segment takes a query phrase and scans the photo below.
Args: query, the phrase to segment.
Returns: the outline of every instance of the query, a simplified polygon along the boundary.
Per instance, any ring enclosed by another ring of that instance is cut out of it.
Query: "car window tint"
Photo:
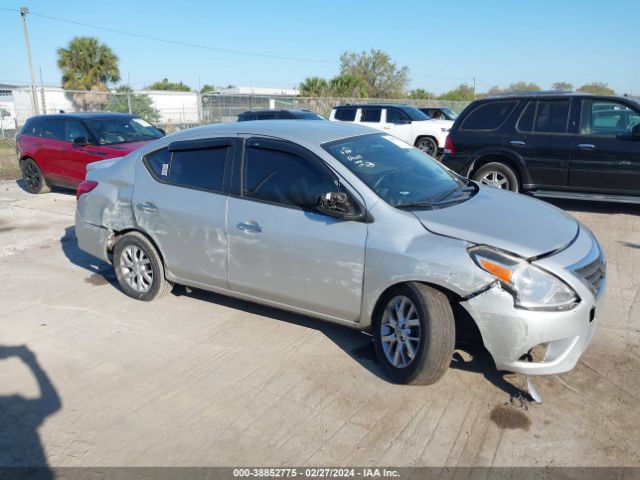
[[[256,114],[256,119],[259,120],[270,120],[275,119],[277,118],[277,114],[275,112],[273,113],[264,113]]]
[[[534,131],[538,133],[565,133],[566,131],[569,112],[570,102],[569,98],[562,100],[539,100],[537,108],[534,126]]]
[[[340,121],[354,121],[356,116],[356,108],[340,108],[336,110],[334,118]]]
[[[225,164],[228,148],[228,146],[203,149],[180,151],[174,151],[169,171],[169,180],[171,184],[192,188],[209,190],[218,192],[222,191]]]
[[[63,121],[45,121],[42,127],[41,136],[45,138],[51,139],[62,140],[64,139],[64,125]]]
[[[88,131],[80,121],[74,120],[65,120],[64,124],[65,128],[64,140],[67,141],[72,142],[76,139],[82,138],[88,141],[90,137]]]
[[[481,104],[472,111],[463,122],[460,128],[463,130],[493,130],[498,128],[507,118],[517,103],[514,99],[513,101],[498,101]]]
[[[149,154],[145,157],[145,163],[149,171],[158,179],[165,182],[168,178],[169,168],[171,156],[171,152],[167,149],[163,149]]]
[[[376,123],[380,122],[381,116],[381,108],[365,108],[367,109],[362,109],[361,122],[367,122]]]
[[[21,134],[32,136],[41,136],[42,124],[44,123],[39,119],[35,119],[31,120],[28,120]]]
[[[280,204],[296,206],[307,209],[315,207],[321,194],[338,190],[334,179],[311,162],[297,155],[282,151],[260,148],[249,147],[246,152],[243,176],[243,196]]]
[[[391,123],[398,124],[402,123],[408,120],[407,115],[400,110],[395,108],[388,108],[387,111],[387,117],[386,119],[387,123]]]
[[[535,113],[536,101],[531,101],[527,103],[527,104],[519,119],[517,126],[517,130],[524,132],[531,132],[533,129],[533,121]]]
[[[630,134],[633,127],[640,123],[640,113],[619,102],[585,99],[582,103],[580,119],[579,133],[583,135],[615,136],[619,135]]]

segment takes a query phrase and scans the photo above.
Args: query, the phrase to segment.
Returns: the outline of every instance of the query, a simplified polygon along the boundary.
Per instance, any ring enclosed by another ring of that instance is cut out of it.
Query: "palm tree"
[[[300,95],[304,97],[318,97],[327,95],[328,91],[328,82],[324,79],[320,77],[315,76],[306,78],[300,85]]]
[[[118,64],[118,58],[108,46],[99,42],[95,37],[74,37],[66,48],[57,49],[58,59],[57,63],[62,73],[63,88],[70,90],[87,90],[102,91],[107,90],[106,83],[119,81],[120,75]]]

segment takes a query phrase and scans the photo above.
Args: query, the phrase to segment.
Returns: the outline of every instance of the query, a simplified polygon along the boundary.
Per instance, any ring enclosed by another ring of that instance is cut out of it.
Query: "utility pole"
[[[41,66],[39,66],[39,70],[41,85],[41,91],[42,111],[45,115],[46,113],[46,105],[45,92],[43,80],[42,70]]]
[[[38,104],[36,96],[36,82],[32,59],[31,50],[27,28],[26,23],[26,17],[29,11],[27,7],[20,7],[20,13],[21,17],[26,48],[28,57],[28,61],[30,70],[31,82],[30,90],[33,109],[34,114],[38,115],[39,111]]]

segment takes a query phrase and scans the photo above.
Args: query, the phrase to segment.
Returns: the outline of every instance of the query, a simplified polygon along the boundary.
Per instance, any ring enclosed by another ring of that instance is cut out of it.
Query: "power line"
[[[335,64],[335,61],[320,59],[314,59],[274,55],[238,50],[227,49],[169,39],[116,29],[94,25],[86,23],[38,13],[30,11],[31,15],[59,22],[81,26],[142,39],[151,40],[181,46],[230,54],[240,55],[280,60],[302,62]],[[17,10],[4,8],[0,8],[0,10],[19,12]]]

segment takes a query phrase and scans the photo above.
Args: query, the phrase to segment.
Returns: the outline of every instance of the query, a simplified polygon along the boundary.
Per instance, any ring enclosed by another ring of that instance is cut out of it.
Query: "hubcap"
[[[120,269],[122,276],[128,285],[137,292],[145,293],[151,288],[153,281],[153,269],[150,260],[144,251],[140,247],[133,245],[129,245],[123,249],[120,259]]]
[[[418,148],[422,150],[426,153],[430,155],[434,154],[436,150],[436,146],[434,142],[425,138],[418,143]]]
[[[484,175],[480,180],[482,184],[498,188],[503,189],[509,190],[510,185],[508,180],[506,176],[500,172],[495,171],[491,171]]]
[[[418,314],[414,304],[408,297],[400,295],[391,299],[387,305],[384,312],[381,324],[381,340],[383,351],[388,362],[396,368],[403,368],[408,366],[414,359],[418,350],[420,341],[420,322]]]

